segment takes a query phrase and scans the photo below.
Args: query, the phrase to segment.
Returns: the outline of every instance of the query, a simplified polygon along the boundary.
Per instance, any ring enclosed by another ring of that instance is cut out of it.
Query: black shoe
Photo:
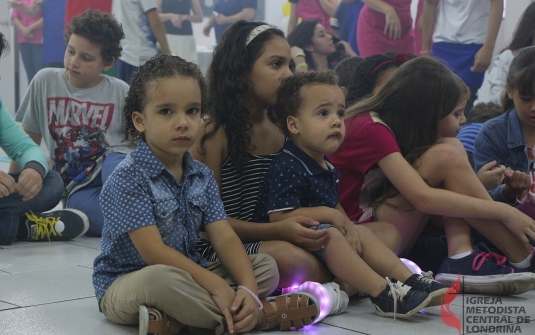
[[[26,239],[28,241],[69,241],[86,233],[89,227],[89,221],[87,216],[82,212],[78,210],[69,208],[45,213],[40,213],[34,214],[33,212],[25,213],[27,219],[24,223],[28,232]]]
[[[386,278],[387,282],[387,287],[376,297],[370,297],[370,299],[375,308],[377,316],[396,317],[406,318],[411,316],[428,305],[431,300],[431,298],[428,293],[422,291],[411,289],[409,285],[404,285],[400,282]]]
[[[432,272],[422,272],[422,275],[414,274],[407,279],[403,284],[410,286],[412,289],[428,293],[431,298],[431,302],[427,305],[430,307],[440,305],[444,303],[444,295],[446,294],[449,287],[440,283],[433,279],[433,275]]]

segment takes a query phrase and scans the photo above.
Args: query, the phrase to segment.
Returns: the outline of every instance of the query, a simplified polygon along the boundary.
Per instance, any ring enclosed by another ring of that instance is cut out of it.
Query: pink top
[[[351,220],[355,222],[365,222],[369,220],[372,213],[368,199],[368,195],[385,177],[377,163],[389,154],[400,151],[393,133],[379,117],[378,113],[366,113],[355,117],[351,117],[345,120],[346,136],[337,152],[328,156],[336,170],[341,174],[339,189],[340,203]]]
[[[299,0],[297,4],[296,11],[297,16],[303,20],[316,19],[320,21],[320,22],[325,28],[328,33],[331,30],[330,25],[330,16],[324,12],[318,0]]]
[[[36,14],[34,16],[30,16],[26,14],[21,10],[16,9],[12,11],[11,19],[18,18],[25,27],[29,26],[37,21],[42,18],[42,12],[40,11]],[[42,27],[32,31],[33,37],[31,38],[27,38],[18,30],[18,43],[42,44]],[[26,6],[30,6],[35,0],[20,0],[21,3]]]
[[[389,39],[388,35],[384,35],[384,30],[386,22],[385,15],[372,9],[365,4],[360,14],[357,26],[357,41],[361,57],[366,57],[377,54],[383,54],[389,51],[396,51],[400,53],[415,53],[414,44],[414,31],[412,25],[412,20],[410,8],[411,4],[411,0],[382,0],[394,8],[400,20],[401,26],[401,35],[399,39],[395,40]]]

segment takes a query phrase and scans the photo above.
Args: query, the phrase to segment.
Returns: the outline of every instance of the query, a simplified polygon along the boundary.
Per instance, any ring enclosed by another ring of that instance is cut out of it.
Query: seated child
[[[267,329],[280,325],[281,330],[298,329],[310,324],[319,313],[319,303],[313,295],[306,293],[296,293],[260,300],[272,292],[277,286],[279,278],[276,263],[272,257],[264,254],[247,256],[242,244],[228,222],[213,174],[205,165],[192,159],[188,150],[199,136],[206,93],[205,81],[198,66],[175,56],[159,54],[137,69],[125,101],[124,116],[127,137],[135,148],[116,168],[104,185],[101,196],[101,204],[104,216],[104,228],[101,244],[102,252],[94,261],[93,281],[100,310],[114,323],[133,326],[139,322],[140,334],[159,332],[177,334],[183,327],[211,329],[218,335],[226,332],[245,332],[254,328]],[[208,263],[194,248],[199,231],[206,231],[221,262]]]
[[[333,275],[351,287],[369,295],[378,316],[409,317],[429,304],[437,306],[448,288],[430,278],[414,274],[404,265],[394,253],[378,240],[367,227],[353,225],[339,204],[338,187],[339,174],[324,155],[336,151],[344,139],[345,129],[343,118],[345,111],[345,100],[334,73],[330,72],[299,73],[284,80],[278,91],[278,101],[270,116],[288,138],[282,153],[273,160],[264,180],[255,214],[257,222],[266,222],[280,220],[286,217],[298,215],[306,216],[323,223],[312,229],[330,229],[323,249],[314,251],[315,255],[324,261]]]
[[[73,210],[62,210],[50,212],[45,214],[38,212],[51,210],[59,203],[62,194],[63,184],[59,175],[53,171],[49,171],[47,162],[44,153],[16,123],[3,103],[0,95],[0,146],[23,170],[19,173],[6,173],[0,170],[0,245],[9,245],[17,238],[33,241],[69,240],[77,237],[85,232],[89,225],[87,218],[83,213]],[[8,48],[7,41],[2,33],[0,33],[0,57]]]
[[[121,53],[120,41],[125,37],[120,24],[110,15],[91,9],[73,18],[67,28],[67,47],[64,58],[65,69],[47,68],[40,70],[32,81],[17,113],[16,118],[34,141],[39,145],[43,139],[48,148],[52,169],[61,175],[64,185],[63,203],[65,207],[76,209],[88,215],[90,224],[87,236],[101,236],[103,219],[98,199],[103,183],[116,166],[130,150],[124,139],[122,108],[124,99],[129,86],[119,79],[100,74],[102,70],[109,70]],[[9,171],[14,172],[19,168],[13,163]]]
[[[470,163],[474,168],[473,152],[474,154],[474,144],[476,137],[483,125],[483,123],[502,114],[502,108],[494,103],[479,103],[472,108],[466,121],[457,135],[456,138],[460,140],[466,150]],[[503,165],[499,166],[496,166],[497,162],[494,160],[482,166],[478,172],[478,176],[485,188],[489,190],[498,187],[504,179],[505,168]]]

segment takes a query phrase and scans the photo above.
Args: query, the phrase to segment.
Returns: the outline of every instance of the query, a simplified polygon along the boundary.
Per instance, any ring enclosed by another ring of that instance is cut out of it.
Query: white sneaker
[[[321,284],[327,289],[331,296],[332,300],[332,306],[329,315],[333,315],[340,314],[347,308],[349,302],[349,298],[346,292],[342,291],[337,283],[333,282],[329,282],[327,283]]]

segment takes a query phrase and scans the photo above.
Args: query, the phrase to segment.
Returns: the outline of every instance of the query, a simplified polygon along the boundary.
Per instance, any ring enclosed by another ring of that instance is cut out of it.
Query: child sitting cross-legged
[[[100,199],[104,217],[104,225],[100,255],[95,259],[93,281],[100,309],[108,319],[118,324],[131,325],[139,324],[140,333],[177,334],[183,327],[211,329],[218,335],[228,332],[246,332],[254,328],[267,329],[279,326],[281,330],[299,329],[313,322],[319,314],[319,303],[313,295],[306,293],[294,293],[262,300],[276,288],[279,280],[276,263],[271,256],[263,254],[247,256],[242,243],[229,225],[212,171],[203,164],[192,159],[188,151],[199,135],[206,91],[204,79],[198,66],[175,56],[159,54],[137,69],[125,101],[124,116],[127,137],[136,148],[118,165],[104,185]],[[194,249],[200,229],[207,233],[220,261],[209,263]]]
[[[409,317],[427,305],[439,305],[448,288],[427,276],[414,275],[390,249],[380,242],[368,228],[352,224],[339,204],[338,187],[339,174],[324,155],[336,151],[344,139],[345,129],[343,118],[345,111],[345,98],[337,83],[337,78],[333,72],[309,72],[297,74],[284,80],[278,92],[278,102],[270,112],[270,116],[288,138],[282,153],[273,160],[264,180],[255,214],[257,222],[269,222],[297,215],[310,217],[322,224],[311,229],[330,229],[323,249],[315,250],[314,254],[325,263],[334,276],[352,288],[368,294],[377,314],[383,316]]]

